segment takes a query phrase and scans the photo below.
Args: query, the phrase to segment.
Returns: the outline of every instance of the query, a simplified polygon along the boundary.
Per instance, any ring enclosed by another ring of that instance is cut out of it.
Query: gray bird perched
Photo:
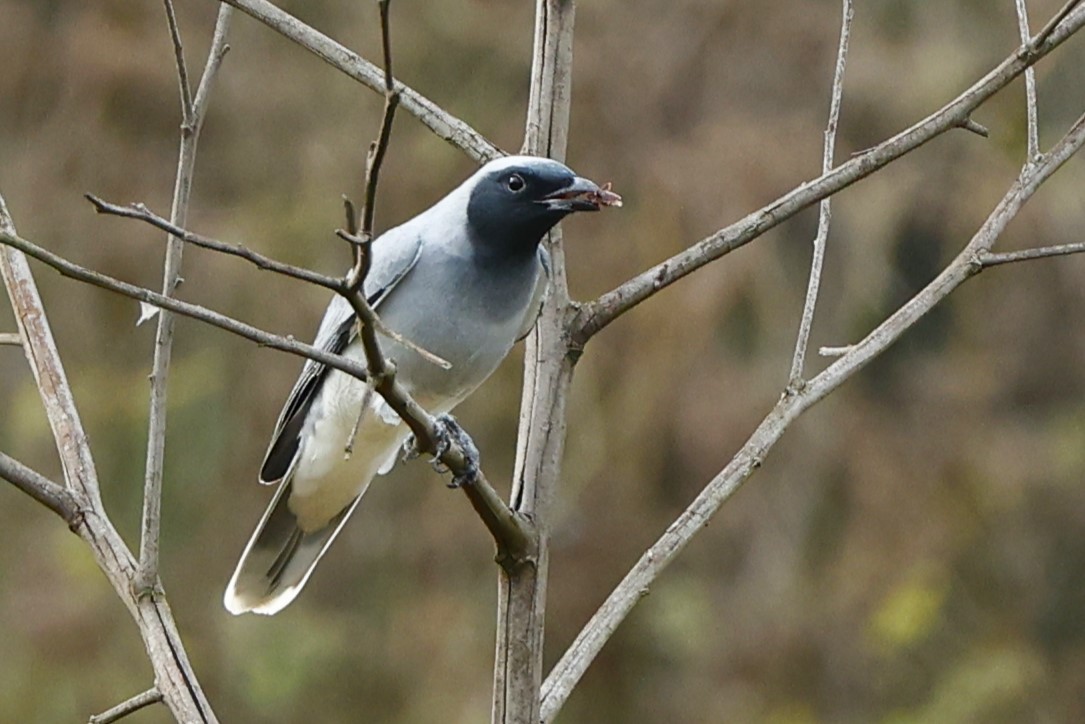
[[[535,323],[548,283],[548,256],[539,241],[569,213],[620,205],[620,197],[549,159],[521,156],[492,160],[430,209],[381,235],[371,246],[372,264],[363,291],[387,327],[451,363],[446,370],[383,335],[382,350],[397,364],[397,379],[422,406],[437,416],[448,413],[478,387]],[[280,415],[260,472],[260,482],[279,486],[249,542],[226,589],[224,605],[232,613],[276,614],[296,597],[376,475],[389,471],[410,431],[365,382],[308,359]],[[364,362],[365,358],[352,307],[339,295],[329,303],[313,345]],[[353,441],[353,454],[343,454]]]

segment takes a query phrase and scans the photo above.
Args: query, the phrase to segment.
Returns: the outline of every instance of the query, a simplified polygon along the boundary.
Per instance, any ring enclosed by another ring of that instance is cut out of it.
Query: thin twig
[[[107,202],[89,193],[84,195],[92,204],[98,213],[139,220],[163,230],[187,243],[213,251],[244,259],[258,268],[303,281],[335,291],[341,287],[341,279],[277,261],[241,245],[221,241],[191,232],[150,211],[145,205],[139,203],[123,206]]]
[[[970,117],[966,117],[957,124],[958,127],[980,136],[983,138],[988,138],[990,134],[990,130]]]
[[[374,219],[379,175],[390,140],[396,110],[401,96],[396,90],[392,69],[392,60],[390,32],[390,0],[380,0],[379,5],[384,68],[384,103],[381,122],[376,140],[370,143],[366,157],[363,202],[359,229],[353,216],[353,204],[348,204],[348,235],[339,235],[351,242],[354,262],[350,276],[360,288],[371,267],[370,245],[373,238]]]
[[[0,346],[8,345],[17,346],[22,346],[22,341],[20,335],[17,333],[0,333]]]
[[[225,0],[225,1],[293,41],[339,70],[377,92],[384,92],[384,73],[375,65],[266,0]],[[505,154],[467,123],[449,113],[432,101],[397,81],[396,87],[402,95],[402,107],[416,117],[435,134],[461,150],[477,162],[483,163]]]
[[[386,97],[380,133],[376,142],[371,145],[367,157],[366,190],[362,212],[361,233],[363,237],[372,239],[377,185],[379,173],[388,145],[394,114],[399,102],[400,96],[397,91],[391,90]]]
[[[148,435],[138,571],[135,584],[139,591],[152,591],[157,587],[161,512],[161,496],[164,465],[168,382],[172,350],[174,319],[168,312],[160,312],[155,336],[148,418]],[[193,105],[182,47],[171,0],[164,0],[175,52],[183,113],[180,137],[180,144],[170,220],[173,225],[183,226],[187,216],[195,165],[197,145],[212,85],[225,51],[232,10],[228,5],[220,5],[212,42],[199,88],[198,103]],[[179,285],[184,241],[171,235],[167,241],[163,270],[162,295],[171,296]]]
[[[813,252],[807,290],[789,376],[788,391],[795,391],[802,388],[805,358],[817,301],[831,218],[831,196],[820,201],[818,229],[813,244]],[[829,117],[824,135],[822,173],[826,174],[832,169],[843,87],[851,25],[854,13],[853,0],[843,0],[840,37],[833,76]]]
[[[823,346],[818,349],[819,355],[827,357],[839,357],[851,351],[853,345],[847,345],[843,346]]]
[[[186,62],[184,56],[183,46],[172,0],[164,0],[165,10],[174,53],[179,86],[179,92],[184,125],[191,125],[193,118],[193,103]]]
[[[1069,0],[1064,5],[1049,21],[1033,39],[1027,45],[1027,49],[1031,52],[1036,52],[1047,40],[1054,31],[1082,0]]]
[[[986,253],[1024,205],[1053,173],[1085,144],[1085,116],[1080,117],[1055,147],[1032,166],[1026,167],[971,240],[940,275],[826,369],[809,381],[799,393],[782,397],[727,466],[713,478],[686,510],[669,526],[664,534],[647,550],[593,616],[547,677],[542,690],[542,723],[551,722],[583,674],[612,634],[667,566],[704,527],[727,499],[759,468],[766,455],[797,417],[842,385],[884,351],[948,295],[979,271],[975,261]]]
[[[823,175],[801,185],[755,212],[701,240],[685,250],[650,268],[593,301],[582,305],[571,328],[571,338],[574,346],[583,346],[593,335],[641,302],[687,275],[753,240],[813,204],[856,182],[950,129],[958,127],[974,110],[1031,66],[1085,26],[1085,10],[1069,8],[1065,10],[1064,18],[1028,53],[1016,51],[950,103],[903,131]]]
[[[204,307],[162,295],[157,292],[122,281],[81,266],[18,236],[0,230],[0,245],[12,247],[56,270],[64,276],[195,319],[254,342],[260,345],[310,359],[360,379],[366,379],[365,366],[345,357],[333,354],[295,339],[270,333]]]
[[[111,724],[139,710],[155,703],[161,702],[163,697],[161,692],[156,688],[152,688],[123,702],[100,714],[91,716],[87,724]]]
[[[1018,251],[997,253],[993,252],[988,252],[977,257],[977,263],[983,268],[1024,261],[1077,254],[1085,252],[1085,241],[1067,244],[1033,248]]]
[[[1025,72],[1026,105],[1027,121],[1027,163],[1032,163],[1039,154],[1039,137],[1037,99],[1036,85],[1034,68],[1030,67]],[[1015,7],[1017,16],[1019,33],[1022,44],[1027,47],[1029,45],[1030,37],[1026,0],[1015,0]]]
[[[0,451],[0,477],[5,479],[40,503],[49,508],[71,526],[76,523],[80,507],[73,493],[63,486],[50,480],[11,457]]]
[[[150,211],[144,204],[136,203],[126,206],[110,203],[88,193],[84,195],[99,213],[139,220],[163,230],[189,244],[246,260],[257,268],[316,285],[340,293],[345,288],[343,279],[322,274],[305,268],[283,263],[239,244],[225,242],[191,232]],[[386,326],[378,317],[375,322],[378,331],[415,352],[431,363],[445,369],[452,368],[450,363]],[[350,238],[351,243],[356,243],[355,238]]]

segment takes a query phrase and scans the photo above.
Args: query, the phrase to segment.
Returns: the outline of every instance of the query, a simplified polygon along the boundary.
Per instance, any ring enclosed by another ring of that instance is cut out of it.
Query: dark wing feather
[[[280,480],[288,473],[297,453],[300,435],[312,403],[328,371],[324,365],[307,359],[304,367],[280,415],[260,472],[260,481],[268,484]],[[421,252],[421,240],[417,238],[386,238],[394,235],[394,230],[376,241],[371,249],[375,250],[373,264],[364,286],[368,303],[376,310],[388,294],[416,264]],[[342,296],[337,296],[330,302],[313,345],[334,354],[342,354],[357,335],[356,317],[350,304]]]

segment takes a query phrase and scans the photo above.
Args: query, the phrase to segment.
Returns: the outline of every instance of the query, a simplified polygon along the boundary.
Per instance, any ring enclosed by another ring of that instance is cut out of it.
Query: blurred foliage
[[[950,722],[1085,721],[1085,324],[1085,259],[1076,257],[993,270],[970,282],[888,353],[795,425],[758,473],[668,571],[599,657],[561,716],[561,722]],[[219,604],[222,588],[270,492],[254,482],[267,437],[300,363],[189,321],[180,322],[170,397],[162,576],[194,663],[223,722],[481,722],[488,716],[496,592],[490,542],[466,502],[418,463],[378,483],[297,603],[275,618],[231,618]],[[578,8],[570,165],[624,193],[626,208],[566,224],[573,295],[587,300],[817,174],[840,5],[829,1],[596,0]],[[573,391],[565,478],[555,508],[546,655],[554,661],[628,567],[741,444],[785,384],[816,218],[812,210],[652,299],[599,336],[581,361]],[[169,209],[179,118],[171,50],[160,2],[2,0],[0,15],[0,186],[24,236],[109,273],[152,287],[159,285],[162,235],[137,223],[94,217],[81,192]],[[340,224],[340,194],[359,192],[365,148],[375,130],[381,99],[245,16],[238,16],[201,143],[190,227],[326,273],[344,268],[348,257],[330,231]],[[991,138],[953,131],[837,197],[814,345],[853,342],[928,281],[975,230],[1015,175],[1024,155],[1023,83],[1017,82],[975,114]],[[78,540],[30,498],[4,487],[0,509],[0,721],[81,721],[152,684],[137,632]],[[1017,45],[1012,2],[859,2],[838,139],[839,159],[876,143],[947,101]],[[152,330],[134,327],[138,305],[35,269],[92,443],[108,507],[128,540],[136,543]],[[529,2],[396,0],[393,37],[399,76],[512,151],[520,145],[534,16]],[[186,251],[183,295],[269,329],[309,337],[327,297],[197,249]],[[401,113],[383,179],[378,224],[385,228],[422,210],[470,171],[471,163]],[[16,348],[0,348],[0,447],[53,477],[60,475],[31,377]],[[1080,240],[1085,209],[1085,162],[1074,158],[1013,223],[1000,249]],[[511,472],[520,371],[512,360],[461,410],[495,481]],[[1078,37],[1038,67],[1043,142],[1050,143],[1081,110],[1085,47]],[[373,59],[379,56],[375,5],[312,0],[284,6]],[[178,8],[191,66],[202,67],[216,3],[187,1]],[[1036,28],[1062,0],[1032,0]],[[166,711],[151,707],[128,721],[165,722]],[[14,327],[4,301],[0,329]]]

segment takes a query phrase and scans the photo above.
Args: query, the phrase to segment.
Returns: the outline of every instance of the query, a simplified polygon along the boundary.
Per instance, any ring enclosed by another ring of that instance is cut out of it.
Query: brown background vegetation
[[[592,666],[561,722],[1085,721],[1085,257],[993,269],[967,285],[877,362],[795,425],[755,477],[664,576]],[[180,322],[171,387],[163,534],[163,579],[195,667],[224,722],[481,722],[488,716],[496,579],[490,540],[464,500],[418,462],[379,482],[297,603],[275,618],[232,618],[219,603],[225,581],[270,492],[255,482],[266,439],[301,363],[189,321]],[[573,297],[588,299],[817,174],[839,19],[839,2],[594,1],[578,7],[570,166],[623,192],[627,207],[565,224]],[[817,215],[810,211],[639,307],[588,346],[573,388],[566,472],[555,513],[547,645],[552,661],[630,565],[740,445],[785,385]],[[95,217],[82,192],[168,211],[180,122],[171,49],[159,2],[2,0],[0,13],[0,185],[23,236],[91,266],[152,288],[159,285],[162,235],[136,223]],[[249,18],[238,15],[200,146],[190,228],[330,273],[344,269],[348,255],[330,233],[340,222],[340,193],[358,194],[365,146],[375,130],[382,100]],[[991,138],[953,131],[837,197],[814,346],[855,341],[927,281],[973,232],[1016,174],[1025,153],[1023,89],[1019,81],[976,114]],[[0,489],[0,721],[78,722],[151,684],[138,634],[80,542],[53,515],[12,489]],[[838,143],[838,158],[874,144],[945,102],[1017,46],[1012,2],[899,2],[858,3]],[[106,504],[130,542],[137,536],[152,329],[134,327],[138,305],[34,267],[98,462]],[[510,151],[519,147],[526,98],[533,9],[525,2],[395,0],[393,30],[398,75]],[[327,294],[189,249],[182,295],[274,331],[311,336]],[[401,113],[383,176],[377,226],[386,228],[422,210],[472,170],[471,162]],[[0,447],[57,479],[60,473],[30,372],[14,347],[0,349]],[[1082,240],[1085,164],[1075,158],[1014,222],[1000,249]],[[520,370],[512,360],[460,411],[494,482],[511,473]],[[1085,48],[1078,37],[1038,67],[1042,138],[1050,142],[1081,110]],[[376,60],[376,4],[321,1],[282,6]],[[191,64],[201,66],[216,7],[210,0],[178,6]],[[1037,28],[1062,2],[1035,0],[1029,4]],[[139,713],[131,721],[167,721],[161,707]],[[0,303],[0,332],[15,329],[6,302]]]

